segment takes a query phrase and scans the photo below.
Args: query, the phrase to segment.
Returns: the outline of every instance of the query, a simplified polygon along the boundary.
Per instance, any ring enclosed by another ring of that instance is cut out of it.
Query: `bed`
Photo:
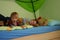
[[[15,38],[19,38],[32,35],[38,34],[42,34],[52,32],[60,30],[60,26],[38,26],[40,27],[35,27],[26,29],[20,30],[13,30],[9,31],[5,30],[0,30],[0,40],[10,40]]]

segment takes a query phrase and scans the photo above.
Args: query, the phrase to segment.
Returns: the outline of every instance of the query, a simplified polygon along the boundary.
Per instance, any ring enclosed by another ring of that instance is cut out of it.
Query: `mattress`
[[[17,30],[8,31],[6,30],[1,30],[0,33],[0,40],[9,40],[14,38],[18,38],[31,35],[37,34],[41,34],[51,32],[55,31],[60,30],[60,26],[40,26],[38,27],[34,27],[29,29]]]

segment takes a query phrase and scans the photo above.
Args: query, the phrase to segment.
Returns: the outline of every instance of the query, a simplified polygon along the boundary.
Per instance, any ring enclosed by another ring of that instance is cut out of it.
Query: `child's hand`
[[[24,26],[20,26],[24,29],[27,27],[23,25]]]
[[[8,27],[7,30],[10,31],[13,29],[10,27]]]

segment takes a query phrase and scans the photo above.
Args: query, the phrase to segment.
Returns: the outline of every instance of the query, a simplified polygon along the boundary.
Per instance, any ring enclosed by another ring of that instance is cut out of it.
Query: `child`
[[[1,14],[0,15],[0,26],[4,26],[5,17]]]
[[[34,26],[35,27],[39,26],[38,25],[36,20],[34,19],[30,21],[30,25]]]
[[[8,26],[19,26],[20,25],[18,21],[17,21],[19,17],[18,18],[18,13],[16,12],[12,12],[11,17],[10,15],[10,20],[8,22]]]
[[[4,22],[2,21],[0,21],[0,26],[4,26]]]

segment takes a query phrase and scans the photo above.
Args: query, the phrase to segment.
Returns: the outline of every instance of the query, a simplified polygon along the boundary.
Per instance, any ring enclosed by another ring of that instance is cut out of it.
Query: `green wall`
[[[40,7],[40,16],[50,18],[51,19],[60,20],[60,0],[46,0],[43,6],[42,7],[41,9]]]
[[[4,15],[5,16],[11,16],[9,15],[13,12],[18,12],[19,13],[19,17],[28,18],[32,19],[33,17],[34,19],[33,13],[30,12],[19,6],[15,1],[16,0],[0,0],[0,14]],[[35,12],[37,13],[37,18],[38,16],[39,11]]]

